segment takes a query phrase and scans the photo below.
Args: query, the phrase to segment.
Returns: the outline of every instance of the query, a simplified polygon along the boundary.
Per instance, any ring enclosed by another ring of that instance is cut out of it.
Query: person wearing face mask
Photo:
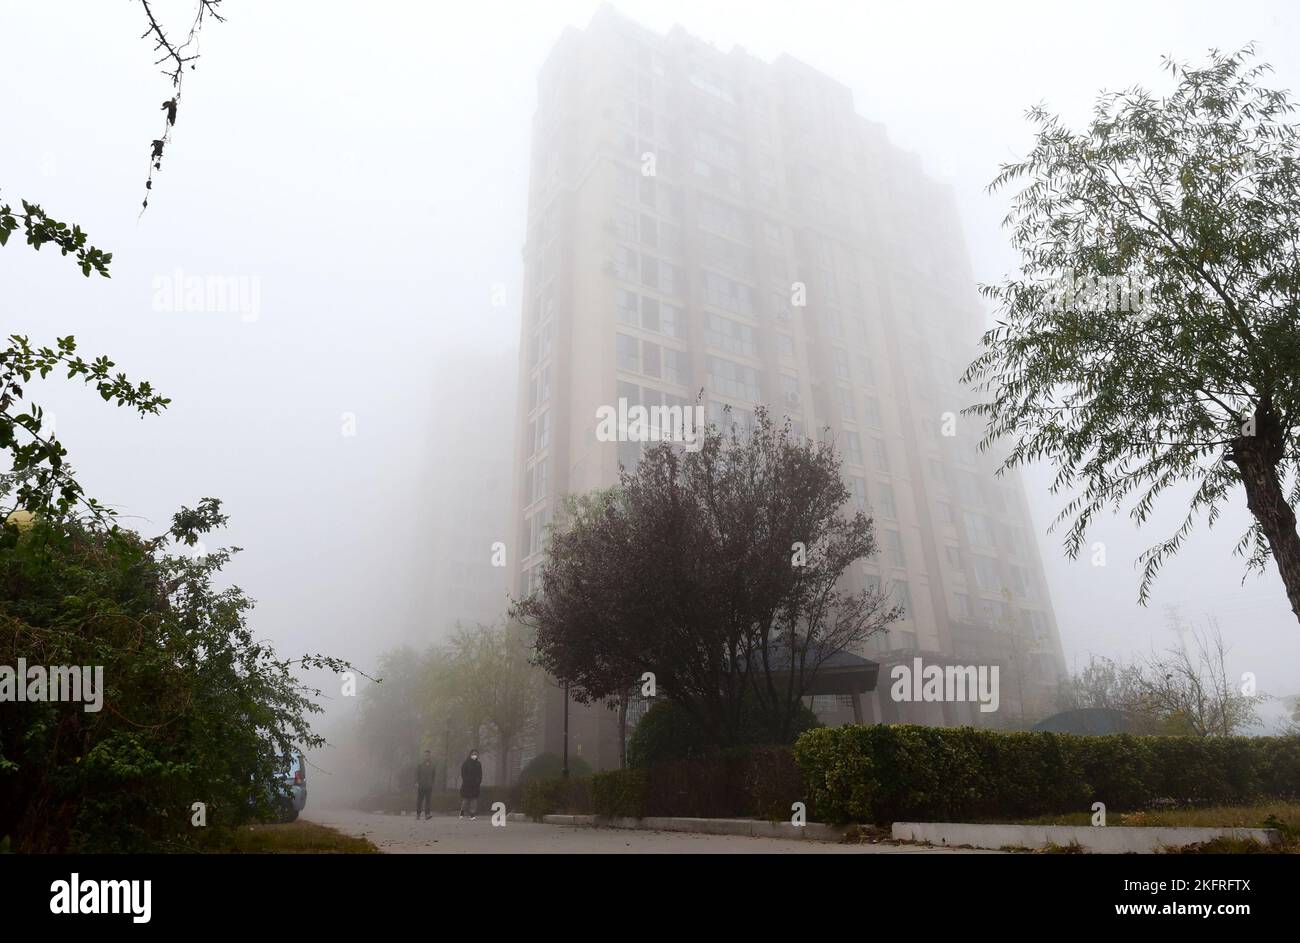
[[[462,799],[460,814],[459,818],[464,818],[467,811],[471,820],[477,819],[477,807],[482,777],[482,767],[478,757],[478,751],[474,748],[461,766],[461,780],[460,795]]]

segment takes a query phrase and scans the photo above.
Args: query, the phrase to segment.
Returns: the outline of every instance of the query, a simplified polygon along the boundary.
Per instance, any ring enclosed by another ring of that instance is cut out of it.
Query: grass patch
[[[208,849],[208,853],[239,854],[378,854],[378,850],[368,839],[351,837],[324,826],[301,819],[289,824],[262,824],[241,827],[218,846]]]
[[[1106,821],[1108,826],[1152,827],[1209,827],[1276,828],[1283,832],[1300,833],[1300,803],[1277,801],[1243,806],[1217,806],[1159,809],[1122,813],[1108,812]],[[1091,812],[1074,813],[1027,818],[990,820],[999,824],[1091,826]]]

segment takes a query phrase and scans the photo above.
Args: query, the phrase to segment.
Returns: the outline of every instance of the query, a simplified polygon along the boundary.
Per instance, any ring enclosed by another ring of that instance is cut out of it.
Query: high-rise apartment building
[[[620,464],[636,462],[638,445],[597,441],[596,409],[618,403],[690,404],[703,387],[710,417],[746,425],[761,402],[790,417],[801,434],[834,436],[854,503],[875,515],[880,554],[855,566],[849,580],[885,587],[906,606],[907,618],[861,653],[882,665],[879,689],[864,707],[866,722],[1018,725],[1045,714],[1065,664],[1023,491],[1016,476],[995,477],[993,459],[978,452],[979,421],[959,414],[973,397],[957,380],[972,355],[982,316],[950,192],[924,174],[917,159],[891,145],[881,126],[857,115],[850,89],[788,56],[767,64],[736,48],[726,54],[677,28],[658,36],[604,6],[585,30],[567,30],[542,68],[534,123],[525,264],[515,494],[517,541],[511,589],[520,594],[535,586],[547,529],[563,496],[613,484]],[[1001,703],[995,715],[966,703],[895,703],[889,695],[888,668],[918,657],[929,663],[1000,665]],[[596,707],[571,712],[571,750],[599,767],[618,764],[618,746],[613,714]],[[542,748],[558,750],[561,698],[547,708]],[[852,719],[848,704],[820,701],[813,706],[828,724]]]

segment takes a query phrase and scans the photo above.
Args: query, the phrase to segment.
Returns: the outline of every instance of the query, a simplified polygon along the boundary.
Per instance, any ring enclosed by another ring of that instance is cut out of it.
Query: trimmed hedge
[[[1286,799],[1300,797],[1300,737],[1234,738],[1155,737],[1126,735],[1084,736],[1042,732],[1006,733],[970,728],[938,728],[904,725],[875,725],[817,729],[804,734],[794,746],[794,755],[810,786],[811,801],[824,821],[886,823],[899,820],[958,820],[1035,816],[1086,810],[1097,800],[1114,810],[1134,810],[1161,801],[1201,804],[1251,803],[1264,797]]]
[[[590,814],[592,805],[592,780],[587,778],[571,777],[540,780],[527,783],[523,788],[520,808],[523,813],[536,821],[549,814]]]
[[[592,781],[592,804],[595,814],[614,817],[668,816],[717,818],[752,817],[776,821],[790,818],[792,804],[800,800],[811,806],[802,774],[789,747],[772,746],[751,748],[731,754],[659,763],[645,769],[619,770],[595,774]]]
[[[646,775],[644,770],[624,769],[598,773],[593,776],[591,784],[592,809],[595,814],[608,817],[629,817],[638,818],[644,815],[646,787]]]

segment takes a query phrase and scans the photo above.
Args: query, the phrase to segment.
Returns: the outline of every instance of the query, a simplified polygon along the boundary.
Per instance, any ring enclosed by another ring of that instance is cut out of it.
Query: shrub
[[[664,762],[713,756],[725,749],[731,752],[768,744],[757,709],[744,711],[737,742],[727,745],[717,743],[702,730],[684,707],[669,700],[662,700],[652,706],[636,725],[628,745],[628,767],[645,768]],[[792,742],[805,731],[820,726],[816,714],[802,705],[793,722]]]
[[[1100,800],[1113,810],[1134,810],[1164,799],[1196,804],[1251,803],[1264,797],[1291,798],[1300,790],[1300,738],[1082,736],[1042,732],[1006,733],[968,728],[932,728],[901,725],[820,729],[805,733],[794,746],[794,757],[807,780],[809,797],[823,819],[834,822],[890,822],[895,820],[1029,817],[1079,811]]]
[[[561,755],[553,752],[544,752],[533,758],[521,771],[517,779],[518,785],[524,786],[531,782],[550,779],[562,779],[563,759]],[[586,779],[592,775],[592,769],[589,763],[580,757],[571,756],[569,760],[569,773],[571,778]]]
[[[646,773],[641,770],[625,769],[596,773],[591,780],[591,805],[595,814],[608,817],[629,817],[638,818],[645,815],[646,785]]]
[[[738,787],[742,798],[739,813],[770,821],[789,820],[794,802],[804,802],[810,819],[815,813],[803,772],[795,761],[792,749],[787,746],[760,746],[746,751],[738,758],[732,780]]]
[[[569,777],[534,781],[526,784],[522,789],[521,811],[535,821],[539,821],[544,815],[557,814],[590,814],[592,810],[592,779]]]
[[[670,701],[660,701],[653,705],[638,722],[629,740],[627,752],[627,763],[631,769],[644,769],[654,764],[704,755],[709,749],[708,739],[695,723],[683,706]]]

